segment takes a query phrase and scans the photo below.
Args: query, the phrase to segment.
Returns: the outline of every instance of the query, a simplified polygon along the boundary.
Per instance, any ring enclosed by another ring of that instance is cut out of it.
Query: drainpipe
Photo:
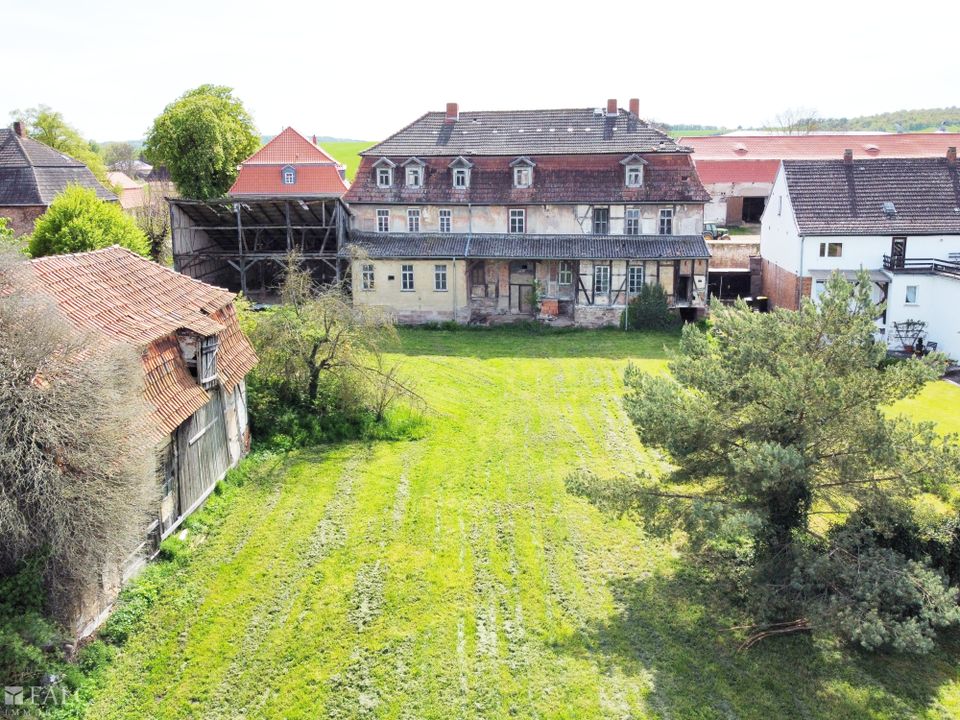
[[[805,236],[800,235],[801,245],[801,253],[798,279],[797,300],[797,310],[800,307],[802,296],[804,251],[804,246]]]

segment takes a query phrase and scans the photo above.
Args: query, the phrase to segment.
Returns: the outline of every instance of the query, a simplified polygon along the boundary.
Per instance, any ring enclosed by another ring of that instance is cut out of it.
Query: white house
[[[867,270],[874,284],[874,299],[888,305],[879,325],[892,348],[901,344],[896,324],[911,320],[926,322],[926,339],[955,359],[960,358],[960,314],[953,309],[960,304],[960,179],[954,146],[949,148],[945,157],[854,160],[849,149],[842,159],[782,161],[761,224],[762,290],[776,307],[797,308],[802,297],[816,297],[834,270],[851,277],[861,269]]]

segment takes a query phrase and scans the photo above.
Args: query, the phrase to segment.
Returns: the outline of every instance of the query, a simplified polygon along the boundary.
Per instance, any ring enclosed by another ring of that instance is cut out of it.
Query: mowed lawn
[[[535,336],[512,331],[458,332],[403,330],[397,356],[431,406],[430,424],[422,440],[353,444],[303,451],[265,462],[262,473],[243,483],[229,482],[191,524],[189,559],[108,670],[86,715],[91,718],[866,718],[944,718],[960,716],[960,641],[948,639],[935,654],[923,658],[870,656],[809,637],[777,640],[740,654],[731,627],[742,620],[707,581],[688,568],[676,548],[650,538],[629,521],[610,517],[565,492],[564,477],[582,467],[604,475],[628,473],[655,460],[638,442],[621,408],[622,373],[628,358],[651,370],[663,370],[663,347],[675,338],[605,331]],[[958,405],[930,403],[934,411],[954,415]]]

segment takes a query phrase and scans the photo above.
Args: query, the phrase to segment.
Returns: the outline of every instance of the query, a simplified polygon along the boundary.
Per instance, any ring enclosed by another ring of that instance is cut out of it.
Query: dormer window
[[[533,180],[533,170],[535,163],[527,157],[519,157],[510,164],[513,169],[514,183],[514,188],[528,188],[532,186]]]
[[[296,182],[296,169],[291,166],[285,166],[282,170],[282,184],[287,185],[294,185]]]
[[[452,188],[461,190],[469,188],[470,182],[470,171],[474,164],[462,156],[458,156],[452,163],[448,164],[452,174]]]
[[[393,175],[395,164],[387,158],[381,158],[374,164],[377,187],[382,188],[390,188],[393,184]]]
[[[423,188],[424,168],[425,163],[416,157],[407,160],[403,165],[405,169],[405,185],[409,188]]]
[[[639,188],[643,186],[644,172],[644,165],[648,164],[643,158],[636,154],[634,154],[621,161],[625,169],[625,186],[629,188]]]

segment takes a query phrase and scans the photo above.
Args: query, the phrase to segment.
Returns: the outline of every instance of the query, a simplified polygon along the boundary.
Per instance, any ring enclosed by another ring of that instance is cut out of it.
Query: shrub
[[[94,190],[75,185],[71,185],[53,201],[47,211],[36,221],[34,232],[29,242],[28,251],[33,258],[51,255],[89,251],[119,245],[146,257],[150,251],[149,242],[132,217],[125,214],[117,203],[109,203],[99,200]]]
[[[677,311],[669,308],[667,295],[660,285],[644,283],[640,291],[628,304],[627,308],[621,316],[619,327],[640,330],[664,330],[676,328],[682,323]]]

